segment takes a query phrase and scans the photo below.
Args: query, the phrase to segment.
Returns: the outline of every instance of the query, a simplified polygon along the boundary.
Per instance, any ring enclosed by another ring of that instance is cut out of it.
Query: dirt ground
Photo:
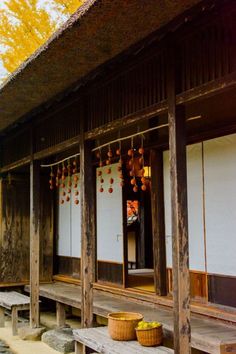
[[[5,324],[5,328],[0,328],[0,340],[2,340],[9,345],[10,349],[16,354],[59,354],[59,352],[54,350],[44,343],[40,341],[25,341],[20,339],[19,336],[13,336],[11,326],[11,320],[6,318]],[[51,313],[41,313],[41,321],[42,325],[48,328],[55,328],[56,320],[55,315]],[[67,322],[72,328],[76,328],[80,327],[80,323],[76,320],[67,320]]]

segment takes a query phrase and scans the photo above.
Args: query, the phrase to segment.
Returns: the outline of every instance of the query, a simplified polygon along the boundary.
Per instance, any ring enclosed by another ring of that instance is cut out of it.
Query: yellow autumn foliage
[[[57,18],[53,17],[50,10],[50,6],[42,7],[42,0],[4,0],[4,6],[0,10],[0,59],[3,65],[8,72],[12,72],[18,68],[20,64],[33,54],[41,45],[45,43],[61,23],[61,21],[77,10],[83,1],[77,0],[52,0],[47,4],[52,6],[52,10],[57,12]]]
[[[56,8],[61,10],[63,14],[69,15],[74,13],[82,4],[85,1],[77,0],[53,0],[54,4],[58,7]]]

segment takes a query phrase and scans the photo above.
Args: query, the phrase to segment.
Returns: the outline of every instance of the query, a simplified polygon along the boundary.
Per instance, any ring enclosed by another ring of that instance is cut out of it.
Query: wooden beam
[[[92,327],[93,323],[93,283],[95,280],[95,244],[96,232],[95,227],[96,223],[95,206],[95,177],[93,172],[92,155],[92,142],[81,139],[80,152],[80,174],[81,196],[81,220],[82,250],[81,263],[82,297],[81,309],[82,315],[82,327]]]
[[[70,139],[63,141],[62,142],[50,147],[40,151],[34,153],[34,160],[37,160],[45,158],[59,153],[77,146],[78,146],[79,149],[79,141],[80,137],[78,135]]]
[[[4,173],[9,172],[16,169],[30,164],[31,158],[31,156],[27,156],[23,158],[10,164],[4,166],[0,169],[0,173]]]
[[[190,299],[190,287],[189,264],[188,229],[187,204],[187,182],[186,159],[186,151],[185,114],[182,106],[176,107],[175,80],[175,71],[174,46],[170,46],[168,58],[167,78],[168,111],[169,133],[170,165],[171,197],[172,221],[172,232],[173,286],[174,318],[174,344],[175,354],[186,354],[191,353]]]
[[[166,101],[162,101],[149,107],[129,115],[116,120],[85,133],[85,139],[88,140],[97,138],[105,135],[128,126],[134,125],[153,117],[160,114],[167,112],[167,103]]]
[[[201,85],[184,92],[181,93],[176,96],[176,101],[177,105],[190,102],[197,100],[205,99],[214,95],[225,92],[227,90],[232,89],[236,87],[236,72],[227,75],[223,77],[218,79]]]
[[[163,296],[167,294],[166,277],[166,257],[165,234],[165,228],[164,205],[164,197],[163,174],[163,152],[151,148],[150,154],[151,174],[151,198],[152,220],[153,249],[154,271],[154,278],[156,294]]]
[[[32,160],[30,164],[30,324],[31,328],[35,328],[39,327],[39,264],[40,228],[40,166],[38,162]]]

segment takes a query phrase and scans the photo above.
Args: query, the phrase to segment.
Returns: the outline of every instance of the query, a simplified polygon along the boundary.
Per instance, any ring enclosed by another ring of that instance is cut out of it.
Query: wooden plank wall
[[[0,248],[0,283],[19,283],[27,281],[29,278],[29,198],[24,197],[29,195],[29,182],[26,175],[16,179],[12,176],[10,184],[7,178],[1,181],[2,204],[1,207],[2,218],[1,223]]]
[[[30,327],[35,328],[39,327],[39,280],[40,260],[39,262],[40,254],[40,220],[41,222],[40,213],[40,198],[41,200],[40,191],[40,166],[38,161],[34,161],[32,160],[30,164]]]
[[[40,202],[40,263],[40,281],[51,281],[53,273],[53,233],[54,229],[53,200],[53,194],[50,190],[49,192],[48,176],[41,175],[40,178],[41,195]]]
[[[11,180],[10,185],[8,178],[1,179],[0,187],[1,199],[1,206],[0,206],[2,217],[1,222],[0,245],[0,282],[3,284],[9,284],[20,283],[29,281],[29,261],[30,257],[29,246],[30,241],[29,236],[29,174],[20,175],[11,174]],[[50,195],[48,189],[48,182],[47,178],[43,178],[41,192],[41,212],[40,245],[40,281],[51,281],[53,270],[53,218],[50,201]]]

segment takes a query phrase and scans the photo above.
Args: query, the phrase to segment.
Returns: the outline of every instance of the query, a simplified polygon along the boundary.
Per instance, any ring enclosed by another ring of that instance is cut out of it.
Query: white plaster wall
[[[60,256],[71,256],[71,224],[70,220],[71,210],[71,203],[65,201],[64,204],[60,204],[61,194],[60,192],[59,203],[58,225],[58,234],[57,247],[58,245],[57,254]],[[66,188],[68,188],[68,177],[65,181]]]
[[[77,206],[74,202],[75,198],[73,186],[71,189],[72,191],[70,197],[70,202],[64,202],[64,204],[59,204],[58,227],[58,245],[57,254],[60,256],[76,257],[81,258],[81,211],[80,202]],[[68,188],[68,177],[65,181],[66,189]],[[78,181],[78,190],[80,190],[80,185]],[[78,198],[80,201],[80,196]]]
[[[100,186],[100,177],[97,177],[97,191],[96,195],[97,205],[97,260],[119,262],[123,262],[123,231],[122,198],[122,189],[119,184],[120,183],[119,174],[120,174],[117,170],[118,164],[114,164],[96,169],[102,171],[104,181],[103,185],[104,191],[103,193],[99,192]],[[109,181],[111,177],[114,179],[113,187],[113,193],[108,192],[110,185]],[[107,174],[106,171],[110,166],[112,170],[112,174]]]
[[[208,272],[211,273],[236,276],[236,134],[231,135],[211,140],[204,142],[204,158],[205,180],[206,216],[206,238],[207,264]]]
[[[187,177],[188,199],[188,216],[189,238],[189,256],[190,269],[201,271],[205,271],[204,242],[203,215],[203,190],[202,167],[202,147],[201,143],[188,146],[187,149]],[[164,190],[165,212],[166,243],[167,267],[172,267],[172,240],[171,217],[171,201],[170,178],[169,151],[165,151],[163,156],[164,162]]]
[[[81,256],[81,210],[80,195],[77,197],[75,197],[74,193],[74,189],[72,187],[71,211],[71,256],[74,257],[80,258]],[[79,179],[77,183],[79,192],[80,193],[80,174],[77,174],[77,175]],[[79,200],[79,204],[77,206],[74,201],[75,199],[76,198],[80,199]]]

